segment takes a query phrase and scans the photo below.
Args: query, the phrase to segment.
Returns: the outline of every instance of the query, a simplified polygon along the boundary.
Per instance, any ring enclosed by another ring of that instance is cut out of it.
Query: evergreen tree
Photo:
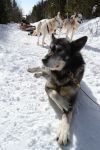
[[[8,22],[7,6],[7,0],[0,0],[0,23],[3,23],[1,24],[6,23]]]
[[[16,2],[16,0],[13,0],[12,7],[12,21],[16,22],[20,22],[22,17],[22,11],[18,6]]]
[[[17,5],[16,1],[15,0],[11,1],[13,0],[0,0],[0,23],[4,24],[7,23],[11,22],[12,21],[17,22],[21,21],[22,15],[22,11],[21,10]]]
[[[57,13],[59,10],[63,16],[66,16],[67,11],[69,15],[69,16],[73,14],[74,12],[78,13],[82,13],[84,18],[88,19],[93,17],[92,14],[92,9],[94,5],[97,5],[97,10],[95,14],[97,16],[95,17],[100,16],[100,0],[68,0],[68,7],[67,4],[67,0],[45,0],[47,1],[40,0],[42,1],[38,3],[38,4],[33,7],[32,12],[30,15],[30,18],[32,22],[38,21],[44,18],[49,18],[54,17]]]
[[[6,1],[7,5],[6,7],[7,15],[7,22],[13,21],[12,20],[12,1],[10,0],[6,0],[7,2]]]

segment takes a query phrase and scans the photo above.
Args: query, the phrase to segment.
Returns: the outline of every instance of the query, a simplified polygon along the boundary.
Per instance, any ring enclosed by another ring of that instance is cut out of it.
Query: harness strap
[[[47,30],[49,34],[49,28],[47,23]]]
[[[52,27],[52,23],[50,21],[49,23],[51,27],[49,27],[48,23],[47,25],[47,29],[48,33],[50,32],[50,28],[53,28]]]

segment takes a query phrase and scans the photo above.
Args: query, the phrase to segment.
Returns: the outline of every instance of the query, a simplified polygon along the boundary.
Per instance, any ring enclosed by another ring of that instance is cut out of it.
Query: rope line
[[[80,87],[80,90],[90,99],[93,103],[99,107],[100,107],[100,105],[93,100],[84,90]]]

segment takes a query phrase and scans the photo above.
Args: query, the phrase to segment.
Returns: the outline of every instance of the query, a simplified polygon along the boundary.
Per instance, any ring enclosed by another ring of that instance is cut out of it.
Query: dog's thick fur
[[[87,38],[86,36],[79,39],[75,41],[71,42],[68,41],[64,38],[62,38],[56,39],[53,34],[52,37],[52,41],[50,46],[50,50],[49,52],[42,61],[44,66],[43,68],[36,67],[38,68],[29,68],[28,71],[36,74],[34,75],[37,77],[43,76],[47,78],[47,82],[45,88],[46,91],[48,96],[58,107],[61,110],[62,114],[62,119],[60,124],[59,133],[57,139],[59,144],[67,144],[67,143],[70,139],[70,125],[72,120],[74,105],[75,105],[76,97],[79,88],[78,84],[79,85],[82,79],[84,72],[84,64],[85,64],[82,56],[80,52],[80,51],[83,47],[85,44],[87,40]]]
[[[37,35],[38,37],[37,45],[39,45],[39,38],[42,33],[43,38],[42,36],[42,47],[45,43],[45,37],[48,35],[52,35],[52,33],[54,33],[57,28],[62,27],[63,23],[62,18],[61,20],[60,12],[58,12],[57,16],[53,18],[49,19],[45,19],[41,21],[40,20],[37,26],[35,31],[34,29],[33,35]]]

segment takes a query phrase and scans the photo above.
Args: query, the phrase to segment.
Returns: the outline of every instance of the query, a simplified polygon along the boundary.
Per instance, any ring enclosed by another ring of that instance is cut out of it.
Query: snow
[[[57,134],[57,130],[59,122],[59,118],[50,104],[44,88],[46,82],[44,78],[35,79],[33,75],[27,72],[27,68],[30,67],[42,66],[41,60],[47,52],[48,50],[46,47],[36,46],[37,37],[29,36],[28,37],[27,32],[21,31],[18,24],[10,24],[8,25],[0,25],[0,88],[0,150],[62,150],[98,150],[100,146],[100,107],[97,106],[80,90],[78,97],[77,104],[71,129],[72,131],[72,140],[71,144],[62,148],[59,146],[55,139]],[[74,40],[87,34],[88,38],[88,41],[85,47],[83,48],[82,53],[86,63],[86,67],[85,74],[83,80],[81,84],[81,88],[95,101],[100,105],[100,64],[100,21],[100,17],[92,20],[85,22],[80,26],[74,37]],[[96,31],[97,21],[98,23],[98,30]],[[49,39],[46,40],[49,41]]]

